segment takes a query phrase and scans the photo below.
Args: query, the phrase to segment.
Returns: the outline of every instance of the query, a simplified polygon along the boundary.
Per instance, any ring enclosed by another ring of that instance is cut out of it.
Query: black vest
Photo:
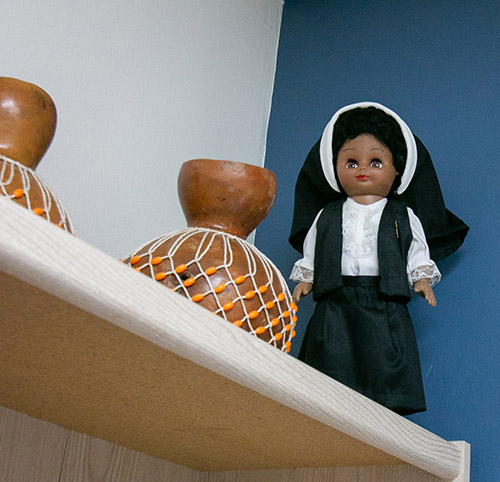
[[[407,257],[413,236],[411,231],[407,209],[405,205],[397,201],[388,200],[381,217],[377,238],[380,279],[379,291],[386,296],[403,298],[407,302],[411,297],[406,273]],[[315,301],[343,287],[341,271],[342,243],[342,209],[344,201],[332,201],[325,207],[317,222],[317,231],[315,251],[313,293]]]

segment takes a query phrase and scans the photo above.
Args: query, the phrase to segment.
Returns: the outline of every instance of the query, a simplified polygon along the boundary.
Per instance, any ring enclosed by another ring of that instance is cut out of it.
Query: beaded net
[[[73,233],[71,221],[67,212],[43,179],[31,169],[16,161],[10,159],[4,156],[0,155],[0,194],[27,208],[31,211],[69,232]]]
[[[291,299],[290,293],[282,275],[269,259],[251,244],[233,235],[206,228],[187,228],[154,239],[128,255],[124,262],[168,287],[172,290],[188,298],[227,320],[286,352],[290,350],[292,339],[295,335],[296,314],[297,308]]]

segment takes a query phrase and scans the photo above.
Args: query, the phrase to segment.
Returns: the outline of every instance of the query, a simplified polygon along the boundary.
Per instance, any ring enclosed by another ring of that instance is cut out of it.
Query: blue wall
[[[440,263],[443,280],[435,289],[439,305],[433,309],[420,299],[414,299],[410,305],[419,344],[429,411],[410,417],[416,422],[448,440],[466,440],[472,444],[472,481],[477,482],[500,480],[500,376],[500,299],[499,292],[500,248],[500,210],[497,203],[500,191],[500,8],[498,2],[432,1],[289,0],[284,8],[275,88],[268,139],[266,166],[277,174],[279,190],[275,207],[257,232],[256,245],[272,259],[286,276],[299,255],[286,243],[292,215],[294,184],[303,160],[335,110],[349,103],[366,100],[383,103],[397,112],[423,141],[433,157],[448,208],[470,225],[472,231],[458,253]],[[312,307],[311,299],[300,305],[298,332],[292,354],[297,353]]]

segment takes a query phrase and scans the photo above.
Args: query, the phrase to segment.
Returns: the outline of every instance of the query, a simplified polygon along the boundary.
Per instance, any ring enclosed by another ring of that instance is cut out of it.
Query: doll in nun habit
[[[295,263],[290,279],[299,282],[294,291],[294,302],[312,291],[316,306],[306,331],[299,356],[302,361],[394,411],[404,415],[426,410],[426,406],[416,339],[407,307],[412,289],[433,306],[437,303],[432,287],[441,280],[441,275],[435,262],[451,254],[462,244],[469,228],[462,221],[446,209],[429,153],[399,116],[384,106],[369,101],[341,108],[333,117],[325,129],[322,137],[309,154],[298,177],[295,194],[294,216],[290,242],[304,257]]]

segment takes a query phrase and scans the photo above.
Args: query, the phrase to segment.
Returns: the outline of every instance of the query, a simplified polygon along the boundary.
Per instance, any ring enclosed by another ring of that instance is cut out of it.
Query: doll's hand
[[[293,300],[296,304],[297,303],[299,302],[301,297],[304,296],[308,295],[312,290],[313,284],[308,282],[300,282],[295,288],[293,292]]]
[[[432,306],[436,306],[437,302],[432,288],[429,283],[429,279],[425,278],[419,280],[414,283],[414,291],[421,296],[425,298],[428,303]]]

